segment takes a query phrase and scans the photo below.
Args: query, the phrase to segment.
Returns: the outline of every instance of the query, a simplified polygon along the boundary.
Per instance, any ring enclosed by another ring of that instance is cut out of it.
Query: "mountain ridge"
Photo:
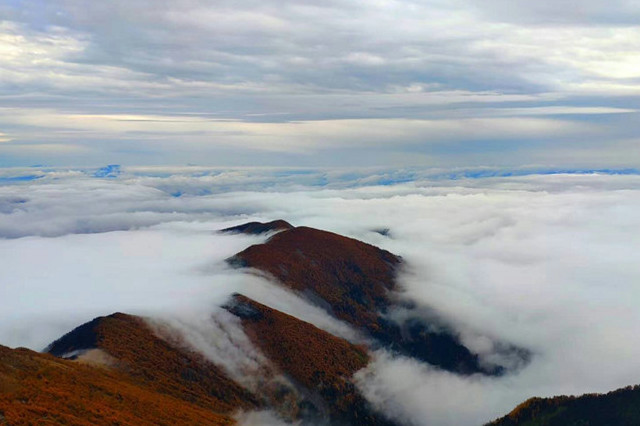
[[[300,226],[284,230],[270,237],[266,242],[253,245],[226,260],[229,264],[238,268],[254,268],[272,276],[281,284],[297,293],[338,319],[346,322],[375,339],[381,347],[421,360],[448,371],[461,374],[501,375],[509,371],[503,366],[484,363],[461,342],[456,332],[443,322],[434,323],[432,319],[427,319],[417,311],[410,301],[400,300],[399,294],[400,288],[396,281],[398,271],[403,262],[401,257],[369,244],[331,232]],[[506,344],[504,350],[521,359],[522,366],[529,361],[530,354],[525,349]],[[393,321],[388,314],[401,308],[408,318],[402,322]]]
[[[494,376],[510,372],[497,365],[487,366],[461,342],[455,330],[433,318],[427,318],[407,297],[401,297],[397,277],[404,259],[384,249],[334,233],[302,226],[296,228],[282,219],[265,223],[253,222],[221,230],[228,233],[271,234],[264,243],[249,246],[227,260],[236,268],[253,268],[271,276],[282,286],[294,292],[367,336],[366,344],[354,344],[306,322],[239,294],[233,294],[221,308],[236,317],[248,340],[266,358],[268,365],[258,387],[250,389],[235,380],[223,366],[207,358],[178,336],[164,335],[145,318],[119,312],[87,321],[47,346],[47,355],[3,348],[0,363],[0,389],[20,389],[18,393],[0,392],[0,416],[15,422],[36,421],[47,409],[69,423],[77,416],[87,416],[100,425],[112,418],[122,418],[124,424],[192,422],[203,424],[232,424],[237,411],[273,410],[283,420],[304,424],[362,424],[386,426],[401,424],[373,408],[360,392],[353,379],[355,373],[368,366],[372,349],[385,348],[393,353],[411,357],[456,374],[478,374]],[[29,403],[19,405],[23,394],[30,392],[2,371],[11,371],[13,364],[22,366],[20,377],[38,394],[51,385],[56,396],[57,386],[71,389],[76,397],[98,386],[95,404],[101,408],[78,407],[79,400],[62,398],[39,401],[41,409],[33,410]],[[165,418],[151,403],[149,417],[145,420],[143,411],[119,412],[118,407],[126,411],[139,393],[142,399],[156,397],[172,408],[173,414]],[[40,384],[41,371],[53,362],[54,367],[69,371],[68,379],[60,379],[58,373]],[[509,350],[526,358],[528,353],[525,349],[505,346]],[[402,310],[406,319],[399,322],[392,320],[395,310]],[[124,397],[116,391],[119,381],[128,391]],[[108,407],[111,417],[102,416]]]

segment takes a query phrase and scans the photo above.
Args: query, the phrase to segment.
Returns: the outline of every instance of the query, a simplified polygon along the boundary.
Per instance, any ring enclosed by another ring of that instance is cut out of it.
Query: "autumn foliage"
[[[417,313],[412,313],[410,304],[400,302],[393,292],[399,290],[395,280],[401,258],[389,252],[363,242],[325,231],[304,227],[297,227],[280,232],[269,239],[266,243],[251,246],[228,260],[231,265],[256,268],[271,275],[283,284],[324,309],[330,314],[351,324],[372,337],[384,346],[405,355],[416,358],[449,371],[465,374],[480,373],[497,376],[505,371],[501,367],[481,363],[478,357],[462,344],[455,332],[441,323],[434,324]],[[386,314],[397,308],[402,308],[408,315],[405,321],[401,323],[390,320]],[[527,364],[528,352],[505,344],[514,355],[522,358],[522,364]]]
[[[76,360],[59,359],[47,354],[39,354],[31,351],[0,348],[0,418],[11,424],[43,423],[70,424],[233,424],[232,414],[238,410],[250,410],[260,407],[257,398],[230,379],[216,366],[198,354],[158,338],[142,318],[117,313],[110,316],[97,318],[77,328],[52,344],[48,350],[56,355],[72,354]]]
[[[82,347],[94,347],[102,350],[117,360],[118,369],[128,374],[133,380],[149,388],[219,412],[228,412],[240,408],[255,408],[258,404],[256,398],[233,381],[218,367],[199,354],[185,349],[187,345],[181,346],[173,345],[158,337],[141,318],[120,313],[116,313],[107,317],[101,317],[79,327],[52,344],[48,350],[57,355],[62,355]],[[89,346],[78,340],[78,334],[81,338],[90,338]]]
[[[379,311],[389,305],[389,291],[395,288],[396,267],[401,263],[401,259],[387,251],[365,243],[333,233],[306,227],[297,227],[273,236],[267,243],[252,246],[237,254],[231,261],[242,265],[259,269],[272,275],[288,287],[321,299],[327,303],[335,316],[358,326],[368,328],[375,328]]]
[[[241,295],[235,295],[227,307],[230,311],[242,318],[244,328],[251,339],[285,375],[304,388],[304,393],[314,393],[325,402],[326,417],[338,423],[378,425],[392,424],[373,412],[359,393],[351,380],[354,373],[366,366],[369,360],[365,347],[355,345],[296,318],[270,308]]]
[[[234,412],[270,409],[289,420],[302,419],[310,423],[388,425],[394,424],[372,409],[354,384],[354,374],[368,365],[367,347],[353,344],[296,318],[270,308],[241,295],[234,295],[225,308],[240,318],[248,337],[267,359],[265,374],[250,391],[237,384],[219,367],[181,341],[179,335],[161,339],[156,332],[160,326],[142,318],[120,313],[97,318],[75,329],[51,344],[46,354],[0,347],[0,424],[107,424],[134,425],[157,424],[231,424]],[[251,223],[225,230],[229,232],[258,233],[280,231],[263,244],[252,246],[228,260],[233,264],[262,270],[338,318],[351,324],[384,346],[453,371],[467,373],[484,372],[476,356],[458,342],[457,337],[443,328],[435,329],[417,317],[400,324],[390,321],[386,314],[397,305],[395,275],[401,259],[389,252],[359,241],[332,233],[305,227],[293,227],[282,220],[266,223]]]
[[[27,424],[112,425],[154,425],[199,424],[224,425],[235,423],[228,413],[218,413],[213,409],[187,401],[183,398],[166,393],[159,393],[147,383],[116,369],[84,364],[79,362],[61,359],[48,354],[41,354],[25,349],[15,350],[0,346],[0,424],[19,425]]]

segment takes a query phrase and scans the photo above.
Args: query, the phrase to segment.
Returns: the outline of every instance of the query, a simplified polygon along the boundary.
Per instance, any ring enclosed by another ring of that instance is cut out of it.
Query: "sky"
[[[83,322],[118,311],[146,316],[162,329],[169,327],[193,350],[198,350],[250,389],[265,360],[231,316],[219,307],[236,291],[356,343],[366,337],[266,277],[229,268],[224,259],[269,236],[223,235],[214,231],[252,220],[284,219],[295,225],[324,229],[362,240],[402,256],[404,265],[397,278],[403,296],[456,331],[464,344],[487,361],[496,355],[495,342],[508,342],[531,352],[531,363],[517,371],[498,378],[449,374],[413,360],[375,349],[372,363],[355,375],[358,388],[377,409],[411,426],[477,426],[508,412],[529,397],[604,392],[636,383],[640,373],[640,310],[640,250],[640,173],[557,173],[490,171],[464,171],[350,170],[219,169],[139,166],[103,169],[24,169],[22,176],[13,168],[0,175],[0,345],[39,349]],[[247,413],[246,424],[271,424],[270,413]]]
[[[528,165],[552,167],[637,167],[640,159],[640,3],[632,0],[488,0],[480,2],[469,0],[284,1],[126,0],[95,2],[77,0],[3,0],[0,11],[0,167],[33,166],[169,165],[232,166],[321,166],[510,167]]]

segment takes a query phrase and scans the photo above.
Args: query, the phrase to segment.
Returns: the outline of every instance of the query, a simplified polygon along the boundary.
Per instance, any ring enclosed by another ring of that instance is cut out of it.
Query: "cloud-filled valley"
[[[431,425],[477,425],[502,415],[527,397],[606,391],[633,383],[640,373],[640,350],[634,339],[640,331],[638,254],[640,193],[640,178],[635,174],[573,173],[445,179],[426,174],[399,177],[377,172],[351,171],[295,174],[291,171],[199,171],[195,174],[168,169],[154,172],[126,169],[116,178],[94,178],[81,171],[44,171],[42,177],[26,182],[12,181],[0,187],[0,264],[1,271],[0,344],[40,349],[71,328],[94,317],[118,311],[149,316],[180,330],[204,330],[205,334],[231,337],[229,344],[214,345],[197,332],[185,341],[219,362],[233,349],[245,345],[245,355],[255,349],[243,341],[224,311],[218,309],[235,291],[355,342],[363,338],[355,330],[262,275],[233,269],[223,260],[266,237],[218,234],[214,231],[251,220],[285,219],[293,224],[328,230],[373,244],[403,257],[404,264],[397,279],[403,291],[397,297],[408,298],[457,332],[467,346],[488,359],[498,356],[499,341],[530,350],[529,364],[501,377],[461,376],[438,370],[415,360],[375,350],[373,363],[357,374],[359,387],[372,404],[408,423]]]

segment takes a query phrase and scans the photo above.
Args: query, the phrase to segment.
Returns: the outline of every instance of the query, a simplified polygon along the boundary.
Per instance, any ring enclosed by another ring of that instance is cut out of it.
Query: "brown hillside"
[[[336,317],[365,328],[376,328],[377,312],[389,306],[388,291],[394,289],[395,268],[400,264],[400,258],[386,251],[365,243],[333,233],[305,227],[297,227],[273,236],[267,243],[252,246],[237,254],[232,261],[270,273],[290,288],[304,293],[313,298],[320,298],[329,304],[332,312]]]
[[[360,241],[325,231],[304,227],[297,227],[276,234],[265,243],[254,245],[228,259],[229,264],[239,267],[252,267],[268,273],[315,304],[323,308],[333,315],[367,332],[385,347],[451,371],[464,374],[482,373],[493,375],[503,374],[503,367],[481,364],[478,357],[461,344],[456,333],[443,324],[424,319],[410,306],[401,306],[409,314],[403,323],[397,323],[388,319],[384,314],[399,306],[391,293],[397,289],[395,281],[396,270],[401,263],[401,258],[391,253]],[[525,350],[505,345],[518,356],[522,355],[525,365],[528,354]]]
[[[255,397],[226,376],[222,370],[198,354],[170,344],[156,336],[142,318],[119,313],[104,317],[100,317],[75,329],[50,345],[48,352],[57,356],[64,356],[75,351],[96,348],[101,350],[117,361],[115,367],[128,374],[135,382],[155,391],[205,407],[216,412],[229,413],[239,408],[252,409],[260,405]]]
[[[350,380],[354,373],[367,365],[369,358],[364,347],[357,346],[287,314],[272,309],[241,295],[234,295],[227,306],[228,310],[241,318],[245,329],[251,339],[285,375],[304,388],[302,393],[311,394],[310,403],[315,405],[314,409],[317,415],[325,419],[330,418],[333,424],[352,424],[385,425],[392,423],[373,412]],[[317,404],[318,396],[322,401]]]
[[[159,394],[146,382],[142,382],[116,369],[88,365],[22,349],[15,350],[0,346],[0,424],[19,425],[36,424],[111,425],[159,425],[190,424],[225,425],[235,423],[228,415],[216,413],[215,409],[192,403],[168,394]]]

